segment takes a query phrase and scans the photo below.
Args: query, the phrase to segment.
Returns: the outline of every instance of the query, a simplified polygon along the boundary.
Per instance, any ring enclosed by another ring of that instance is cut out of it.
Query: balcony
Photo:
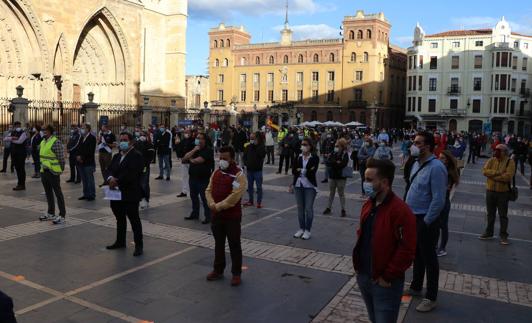
[[[348,109],[362,109],[366,108],[368,104],[367,101],[361,100],[356,100],[352,101],[348,101]]]
[[[467,110],[465,109],[454,109],[451,108],[447,109],[441,109],[440,111],[440,115],[445,116],[464,116],[467,114]]]
[[[226,101],[224,100],[217,100],[215,101],[211,101],[211,105],[214,107],[226,106]]]
[[[461,87],[457,86],[452,86],[448,88],[448,95],[453,96],[457,96],[461,94]]]
[[[531,94],[529,88],[520,88],[519,93],[521,98],[529,98]]]

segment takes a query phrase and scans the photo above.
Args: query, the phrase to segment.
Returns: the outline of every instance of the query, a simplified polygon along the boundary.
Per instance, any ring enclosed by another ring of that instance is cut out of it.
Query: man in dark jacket
[[[75,182],[73,183],[81,183],[81,178],[79,170],[76,164],[76,158],[78,151],[81,137],[79,132],[79,128],[77,124],[71,124],[70,136],[67,145],[67,150],[69,154],[70,178],[67,183]]]
[[[260,133],[252,133],[250,136],[250,140],[249,145],[245,148],[243,158],[247,173],[248,191],[249,200],[243,206],[254,206],[254,182],[256,183],[257,189],[257,208],[262,208],[262,199],[263,165],[266,152],[262,137]]]
[[[94,201],[96,194],[95,189],[94,174],[96,166],[95,161],[96,138],[91,132],[91,125],[87,123],[82,126],[80,133],[81,137],[79,147],[76,158],[80,172],[83,186],[83,195],[78,199],[81,200]]]
[[[143,165],[144,165],[140,181],[141,189],[141,197],[140,208],[145,209],[149,207],[150,193],[150,171],[151,161],[155,154],[155,150],[153,145],[149,139],[148,134],[143,131],[139,131],[139,136],[135,143],[135,147],[140,154],[142,155],[143,159]]]
[[[34,174],[30,177],[35,178],[40,178],[40,173],[41,169],[39,152],[40,146],[40,144],[43,138],[41,131],[41,126],[39,125],[35,125],[32,130],[32,137],[31,135],[30,141],[31,153],[34,164]]]
[[[106,247],[109,250],[126,248],[126,228],[127,226],[126,217],[129,219],[134,236],[135,247],[134,256],[139,256],[143,254],[143,242],[142,225],[139,216],[139,204],[142,194],[140,180],[144,166],[144,160],[142,156],[135,148],[135,142],[132,133],[124,132],[120,134],[119,153],[115,154],[109,167],[107,180],[109,184],[109,188],[113,190],[117,189],[121,190],[120,199],[111,201],[111,208],[116,218],[117,224],[117,231],[115,243]]]
[[[404,286],[405,272],[410,266],[415,258],[416,246],[416,219],[408,206],[398,197],[391,190],[394,177],[395,167],[392,161],[369,159],[366,165],[365,178],[364,184],[366,193],[369,197],[362,207],[357,243],[353,251],[353,265],[357,276],[357,282],[365,302],[369,317],[371,322],[384,323],[397,321]]]
[[[345,139],[341,138],[336,143],[333,152],[329,156],[326,162],[326,165],[328,169],[329,177],[329,198],[327,207],[322,214],[326,215],[331,214],[331,210],[336,192],[337,189],[341,205],[341,217],[346,217],[345,203],[345,196],[346,178],[343,171],[348,164],[349,160],[347,149],[347,143]]]
[[[182,188],[180,194],[177,195],[177,197],[186,197],[189,193],[190,190],[189,185],[189,167],[190,163],[188,161],[184,161],[183,157],[192,150],[194,149],[195,145],[195,139],[192,135],[190,129],[185,129],[182,138],[176,138],[176,141],[179,141],[176,146],[176,154],[178,158],[182,160],[181,171],[181,182]]]
[[[244,149],[244,145],[247,141],[247,137],[246,133],[242,128],[240,124],[237,124],[235,134],[234,132],[233,139],[233,145],[235,152],[236,158],[235,162],[239,165],[241,165],[242,161],[242,157]]]
[[[171,148],[172,144],[171,143],[172,135],[170,131],[162,124],[159,127],[159,134],[155,138],[154,145],[156,149],[159,162],[159,176],[155,180],[163,180],[165,175],[168,182],[170,179],[170,168]]]
[[[205,193],[208,203],[213,215],[212,223],[211,227],[215,241],[215,258],[212,272],[207,275],[207,280],[212,281],[221,279],[226,265],[225,258],[225,241],[228,240],[232,263],[232,275],[231,286],[237,286],[241,284],[242,261],[241,236],[241,221],[242,215],[241,200],[246,184],[246,179],[242,171],[236,164],[234,160],[235,153],[232,147],[225,146],[220,149],[220,156],[219,169],[215,171],[211,177]]]
[[[285,175],[287,174],[291,164],[291,160],[292,152],[291,143],[293,139],[293,134],[287,134],[280,143],[279,165],[278,171],[277,174],[281,174],[283,166],[283,161],[285,164]]]
[[[17,322],[14,314],[13,307],[13,300],[7,295],[0,291],[0,322],[5,323],[15,323]]]
[[[26,177],[25,166],[26,154],[27,154],[25,145],[27,138],[27,134],[21,126],[20,122],[16,121],[14,124],[14,128],[11,133],[11,137],[3,139],[5,141],[9,141],[11,145],[11,156],[17,175],[17,186],[12,190],[16,191],[25,190],[25,185]]]

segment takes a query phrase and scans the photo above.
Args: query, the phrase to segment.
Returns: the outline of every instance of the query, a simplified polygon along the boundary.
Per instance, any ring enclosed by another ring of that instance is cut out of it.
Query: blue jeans
[[[161,154],[163,155],[158,155],[159,167],[159,176],[169,178],[170,176],[170,154]]]
[[[209,183],[209,179],[202,180],[189,178],[190,193],[190,197],[192,202],[192,210],[191,217],[199,218],[200,205],[199,198],[201,197],[202,202],[204,208],[205,220],[210,220],[211,216],[205,194],[205,191]]]
[[[356,279],[367,309],[370,320],[374,323],[384,323],[397,322],[404,285],[404,279],[397,279],[391,282],[391,287],[387,288],[382,287],[375,282],[373,282],[370,276],[366,274],[357,274]]]
[[[83,195],[85,198],[94,199],[96,195],[94,178],[95,166],[86,166],[80,165],[79,167],[83,188]]]
[[[296,201],[297,202],[298,214],[299,226],[301,230],[310,231],[312,227],[313,217],[313,206],[315,198],[317,194],[316,190],[313,188],[309,188],[295,187],[294,189]]]
[[[248,171],[247,176],[249,201],[252,202],[254,201],[254,182],[256,183],[257,189],[257,203],[261,204],[263,191],[262,190],[263,176],[263,172],[261,171]]]

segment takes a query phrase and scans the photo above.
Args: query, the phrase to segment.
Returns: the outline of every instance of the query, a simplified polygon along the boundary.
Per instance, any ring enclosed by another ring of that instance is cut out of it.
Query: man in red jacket
[[[405,272],[411,265],[415,257],[416,249],[416,219],[408,206],[391,191],[395,170],[394,164],[388,160],[382,160],[368,159],[365,174],[364,189],[369,198],[364,204],[361,211],[360,226],[358,230],[358,240],[353,251],[353,265],[357,275],[357,282],[366,305],[371,322],[383,323],[396,322],[398,315],[404,286]]]
[[[241,198],[247,186],[247,180],[241,169],[237,165],[235,161],[235,150],[231,147],[225,146],[220,149],[220,155],[219,168],[212,175],[208,186],[205,193],[208,205],[212,212],[212,223],[211,227],[215,241],[215,251],[214,270],[207,275],[207,280],[212,281],[222,279],[225,266],[225,240],[228,240],[232,263],[232,271],[233,277],[231,281],[231,286],[238,286],[241,282],[242,259],[241,240],[241,219],[242,215],[241,202]]]

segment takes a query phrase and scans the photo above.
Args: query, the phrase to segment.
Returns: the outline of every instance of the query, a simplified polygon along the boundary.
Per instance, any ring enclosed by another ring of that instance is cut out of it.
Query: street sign
[[[178,121],[178,125],[183,126],[189,126],[193,124],[193,120],[186,119],[184,120],[180,120]]]

